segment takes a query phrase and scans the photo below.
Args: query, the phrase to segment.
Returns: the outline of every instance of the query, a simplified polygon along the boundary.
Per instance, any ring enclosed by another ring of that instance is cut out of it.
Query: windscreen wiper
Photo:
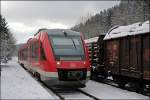
[[[76,50],[76,46],[74,41],[71,37],[71,39]]]
[[[71,39],[76,50],[76,46],[74,41],[71,37]],[[64,30],[63,32],[66,38],[68,36],[66,32]]]

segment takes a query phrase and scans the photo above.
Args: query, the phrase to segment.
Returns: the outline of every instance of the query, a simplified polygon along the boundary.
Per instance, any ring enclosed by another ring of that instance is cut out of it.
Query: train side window
[[[35,60],[38,61],[38,42],[36,42],[35,45]]]
[[[24,50],[22,50],[22,60],[24,60]]]
[[[25,48],[24,53],[24,59],[27,60],[27,48]]]
[[[35,59],[35,44],[32,44],[32,58]]]
[[[30,56],[32,59],[32,45],[30,45]]]
[[[46,58],[44,50],[42,46],[42,42],[41,44],[41,48],[40,46],[41,52],[41,60],[46,60]]]
[[[28,58],[28,48],[26,48],[26,61]]]
[[[32,44],[31,47],[31,57],[36,61],[38,61],[38,42],[36,42]]]
[[[32,53],[30,54],[32,54],[32,58],[34,58],[34,45],[32,43],[31,50]]]

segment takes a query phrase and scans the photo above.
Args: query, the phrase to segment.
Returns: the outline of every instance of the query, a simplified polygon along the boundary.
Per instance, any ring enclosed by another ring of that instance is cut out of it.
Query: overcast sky
[[[119,4],[119,1],[1,1],[1,14],[5,17],[10,29],[13,33],[15,37],[17,40],[17,44],[21,43],[25,43],[29,37],[32,37],[35,32],[40,28],[50,28],[48,29],[57,28],[69,28],[80,22],[81,16],[85,16],[90,13],[91,14],[93,15],[100,12],[102,10],[113,7],[115,5]]]

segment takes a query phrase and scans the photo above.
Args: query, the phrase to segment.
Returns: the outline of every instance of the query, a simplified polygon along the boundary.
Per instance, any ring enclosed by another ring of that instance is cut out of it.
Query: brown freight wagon
[[[124,87],[126,83],[133,83],[137,90],[138,90],[144,87],[142,86],[149,85],[150,87],[150,26],[149,21],[147,21],[143,23],[136,23],[131,25],[125,26],[118,26],[113,28],[108,32],[104,38],[104,40],[106,44],[106,51],[105,49],[106,57],[106,62],[105,60],[106,66],[111,73],[115,82],[119,84],[120,87]]]

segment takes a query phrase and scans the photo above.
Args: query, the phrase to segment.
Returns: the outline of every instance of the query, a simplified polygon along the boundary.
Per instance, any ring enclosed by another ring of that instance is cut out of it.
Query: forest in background
[[[85,38],[85,39],[90,38],[97,36],[102,33],[107,33],[108,30],[112,27],[118,25],[127,25],[138,22],[143,22],[150,19],[150,1],[148,0],[121,0],[119,5],[117,5],[111,8],[101,11],[95,15],[94,16],[90,16],[90,14],[86,16],[83,16],[81,22],[73,27],[71,29],[75,31],[79,31],[83,33]]]
[[[0,64],[2,59],[7,59],[5,58],[11,57],[16,47],[15,45],[16,41],[16,40],[10,30],[8,26],[8,24],[4,17],[1,15],[0,16]]]
[[[150,1],[148,0],[121,0],[119,5],[117,5],[111,8],[101,11],[92,17],[90,13],[86,16],[82,16],[80,23],[71,28],[72,30],[79,31],[83,33],[85,37],[85,39],[94,37],[100,35],[98,34],[106,33],[112,27],[118,25],[127,25],[138,22],[143,22],[150,19]],[[0,24],[1,22],[0,31],[0,56],[2,57],[7,56],[11,56],[12,53],[14,55],[12,56],[17,56],[17,53],[18,49],[22,44],[15,45],[16,41],[8,26],[8,24],[4,17],[1,14],[0,17]],[[15,53],[14,51],[15,49]]]

